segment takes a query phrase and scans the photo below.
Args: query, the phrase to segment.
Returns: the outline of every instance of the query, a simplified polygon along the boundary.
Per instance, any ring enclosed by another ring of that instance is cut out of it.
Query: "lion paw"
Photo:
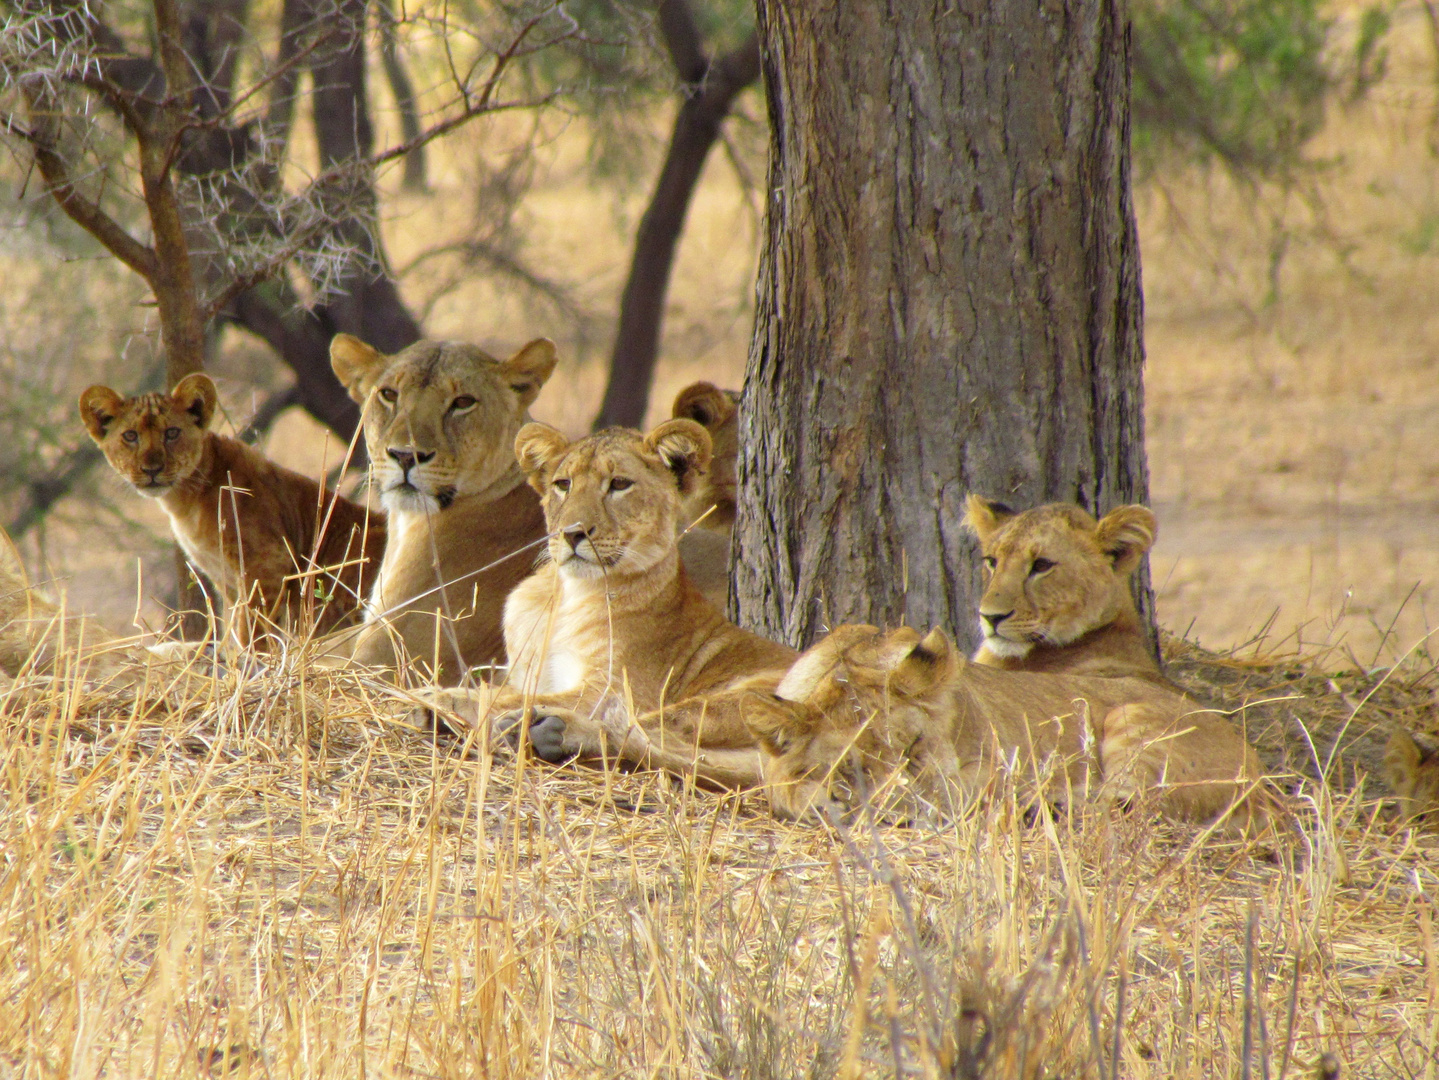
[[[534,717],[529,729],[530,747],[535,756],[552,764],[562,764],[575,756],[573,751],[568,748],[566,741],[566,723],[563,717],[552,714]]]

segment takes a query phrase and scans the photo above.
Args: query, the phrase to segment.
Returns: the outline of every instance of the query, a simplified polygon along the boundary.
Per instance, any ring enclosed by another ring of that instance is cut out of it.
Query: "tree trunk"
[[[961,526],[964,496],[974,491],[1021,508],[1062,499],[1099,511],[1148,496],[1143,429],[1140,267],[1129,175],[1129,29],[1119,0],[1048,0],[1039,4],[877,5],[824,0],[802,4],[759,0],[759,24],[771,122],[770,194],[742,419],[741,499],[734,544],[735,600],[743,624],[798,647],[843,621],[943,626],[973,646],[979,585],[977,547]]]
[[[657,357],[666,293],[675,254],[689,205],[705,162],[738,93],[758,77],[758,41],[752,34],[744,43],[701,68],[697,75],[681,70],[680,75],[686,82],[686,96],[678,111],[665,160],[654,193],[638,228],[630,273],[622,295],[609,381],[594,428],[616,425],[638,427],[644,420]],[[696,33],[695,52],[701,54]]]

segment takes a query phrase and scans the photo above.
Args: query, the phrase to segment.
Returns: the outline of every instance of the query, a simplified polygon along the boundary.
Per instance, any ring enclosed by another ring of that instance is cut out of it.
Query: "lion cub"
[[[1003,504],[972,495],[968,499],[964,524],[981,543],[985,589],[979,605],[979,626],[984,639],[973,661],[1010,670],[1104,676],[1129,676],[1162,679],[1133,600],[1130,579],[1154,541],[1158,528],[1152,511],[1140,505],[1121,506],[1097,520],[1076,504],[1051,504],[1018,513]]]
[[[1439,739],[1397,728],[1389,739],[1383,760],[1384,778],[1399,798],[1401,817],[1439,823]]]
[[[294,629],[310,624],[320,633],[338,627],[356,612],[374,579],[386,537],[384,515],[335,494],[312,479],[278,465],[240,441],[208,430],[218,402],[215,385],[207,375],[197,373],[183,378],[171,393],[149,393],[127,398],[104,386],[90,386],[79,398],[79,411],[87,430],[116,472],[143,496],[157,499],[169,518],[174,535],[189,558],[230,598],[248,599],[259,612],[282,617]]]
[[[1228,813],[1245,826],[1268,820],[1269,804],[1256,755],[1223,718],[1142,679],[1061,676],[1002,671],[966,660],[939,629],[922,638],[908,627],[886,633],[865,625],[838,627],[797,660],[771,696],[755,695],[745,715],[764,752],[764,772],[777,815],[795,818],[827,804],[862,772],[871,791],[895,779],[913,780],[924,797],[947,810],[975,799],[999,769],[1011,770],[1022,787],[1053,802],[1100,786],[1121,802],[1153,792],[1167,815],[1204,822]]]
[[[684,500],[682,520],[683,531],[679,545],[681,558],[693,582],[711,603],[722,611],[728,600],[731,533],[736,514],[736,465],[738,450],[738,394],[703,381],[689,385],[678,393],[672,407],[672,418],[693,420],[703,426],[711,436],[712,455],[705,473]]]
[[[733,626],[694,586],[677,553],[676,523],[710,459],[710,436],[699,424],[682,419],[665,422],[649,434],[613,428],[574,442],[546,424],[530,423],[517,435],[515,452],[533,488],[542,494],[549,535],[549,561],[513,591],[504,609],[505,642],[511,665],[507,686],[475,692],[456,691],[433,698],[477,722],[482,715],[499,716],[498,728],[527,710],[535,717],[528,734],[534,751],[545,760],[616,759],[684,774],[721,786],[753,786],[761,780],[759,754],[741,713],[750,692],[775,688],[796,652]]]

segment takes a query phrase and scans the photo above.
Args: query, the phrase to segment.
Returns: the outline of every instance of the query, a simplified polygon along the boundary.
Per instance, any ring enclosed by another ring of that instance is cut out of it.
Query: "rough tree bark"
[[[664,0],[659,6],[660,27],[684,94],[675,122],[663,167],[637,233],[631,268],[622,296],[608,384],[594,429],[615,425],[640,426],[646,410],[656,362],[666,293],[674,256],[691,199],[706,160],[737,95],[759,76],[758,40],[753,33],[733,49],[711,60],[705,53],[702,37],[686,0]]]
[[[979,585],[976,547],[961,527],[963,498],[974,491],[1020,507],[1067,499],[1098,511],[1148,496],[1143,424],[1140,266],[1129,174],[1129,28],[1121,0],[1045,0],[1031,4],[881,5],[759,0],[759,27],[771,122],[770,194],[742,422],[741,500],[734,545],[735,602],[743,624],[798,647],[841,621],[943,626],[973,646]]]

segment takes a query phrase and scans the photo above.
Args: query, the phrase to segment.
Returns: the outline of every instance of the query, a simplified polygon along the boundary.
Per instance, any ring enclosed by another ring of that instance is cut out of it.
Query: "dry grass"
[[[86,690],[77,678],[24,679],[0,692],[3,808],[0,828],[0,1074],[16,1076],[739,1076],[1122,1077],[1307,1076],[1322,1053],[1335,1054],[1349,1077],[1433,1077],[1439,1064],[1439,954],[1433,927],[1439,840],[1393,823],[1364,786],[1297,779],[1294,834],[1260,843],[1216,840],[1130,815],[1100,813],[1028,825],[1003,789],[965,821],[909,827],[859,818],[838,826],[775,823],[761,793],[716,796],[658,776],[557,769],[427,738],[403,725],[404,701],[363,676],[318,673],[296,653],[250,679],[228,673],[180,702]],[[1400,699],[1304,673],[1188,652],[1182,672],[1228,702],[1307,692],[1282,706],[1291,729],[1260,743],[1303,757],[1291,730],[1304,721],[1323,755],[1330,714],[1365,732],[1389,717]],[[1434,691],[1433,674],[1411,666],[1382,684],[1417,699]],[[1272,703],[1237,715],[1257,731]]]

